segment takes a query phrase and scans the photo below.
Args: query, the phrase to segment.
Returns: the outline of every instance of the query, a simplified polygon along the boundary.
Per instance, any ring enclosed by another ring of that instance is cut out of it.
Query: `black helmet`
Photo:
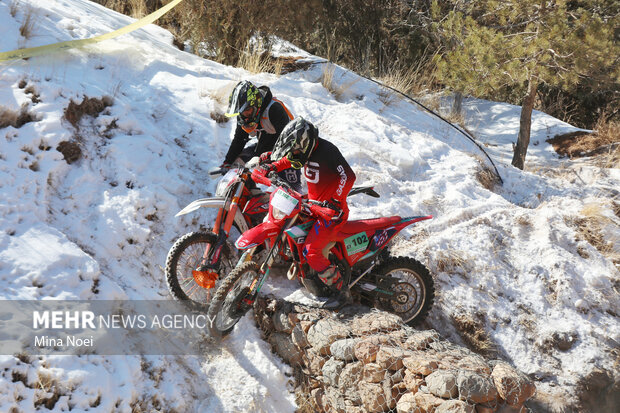
[[[228,111],[224,114],[228,117],[234,117],[238,116],[238,124],[245,126],[252,127],[258,124],[260,114],[259,114],[263,99],[259,89],[249,81],[241,81],[236,85],[229,98],[229,104]]]
[[[311,123],[301,117],[297,117],[291,121],[285,126],[275,144],[272,153],[271,158],[274,162],[284,157],[289,160],[295,169],[300,169],[306,163],[312,152],[318,139],[318,129]]]

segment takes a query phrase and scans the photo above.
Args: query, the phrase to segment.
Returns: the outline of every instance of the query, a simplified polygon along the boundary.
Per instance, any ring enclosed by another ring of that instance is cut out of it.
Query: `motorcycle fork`
[[[229,205],[224,205],[218,212],[214,227],[214,233],[218,236],[212,250],[211,245],[207,243],[201,262],[201,267],[209,269],[215,269],[219,263],[221,251],[230,233],[238,207],[239,200],[241,196],[244,186],[243,184],[239,184],[235,191],[232,200]]]
[[[252,283],[246,296],[243,300],[245,304],[251,306],[254,302],[259,292],[267,278],[277,255],[280,250],[281,246],[285,241],[286,233],[285,235],[285,230],[291,227],[296,220],[297,216],[294,217],[294,218],[281,228],[264,262],[261,266],[259,272],[259,277],[255,279]]]

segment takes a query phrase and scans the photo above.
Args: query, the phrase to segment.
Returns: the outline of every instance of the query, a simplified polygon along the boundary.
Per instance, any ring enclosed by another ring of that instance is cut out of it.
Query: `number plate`
[[[347,250],[348,255],[352,255],[360,252],[365,250],[369,244],[369,240],[365,232],[362,232],[347,238],[344,240],[345,246]]]
[[[281,211],[286,215],[288,215],[294,210],[298,203],[297,199],[296,199],[284,191],[279,188],[272,198],[271,205]]]

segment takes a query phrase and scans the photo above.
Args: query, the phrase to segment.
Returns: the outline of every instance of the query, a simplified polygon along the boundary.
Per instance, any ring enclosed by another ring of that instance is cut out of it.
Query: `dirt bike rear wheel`
[[[177,300],[186,301],[197,308],[205,310],[209,307],[210,301],[221,281],[234,267],[237,260],[227,242],[222,250],[218,272],[219,276],[215,283],[215,287],[210,289],[202,287],[195,279],[192,272],[199,266],[207,244],[215,245],[217,237],[213,232],[191,232],[180,237],[172,246],[167,256],[165,268],[166,283],[172,296]]]
[[[380,300],[382,308],[401,317],[405,323],[411,326],[415,326],[425,319],[432,306],[434,299],[434,282],[427,268],[421,263],[413,258],[405,257],[388,257],[374,272],[381,275],[393,278],[399,280],[392,285],[392,290],[398,294],[397,301],[387,300]]]
[[[215,337],[220,337],[229,334],[236,324],[250,308],[243,300],[246,296],[252,283],[260,276],[260,266],[251,260],[242,264],[230,272],[228,276],[223,279],[212,300],[208,313],[211,334]]]

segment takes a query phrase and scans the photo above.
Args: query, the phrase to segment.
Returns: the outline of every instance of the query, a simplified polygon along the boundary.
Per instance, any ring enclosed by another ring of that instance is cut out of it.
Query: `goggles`
[[[302,151],[298,149],[291,151],[287,156],[287,158],[291,164],[291,166],[295,169],[301,169],[303,166],[305,162],[301,159],[302,154],[303,156],[303,151]]]

